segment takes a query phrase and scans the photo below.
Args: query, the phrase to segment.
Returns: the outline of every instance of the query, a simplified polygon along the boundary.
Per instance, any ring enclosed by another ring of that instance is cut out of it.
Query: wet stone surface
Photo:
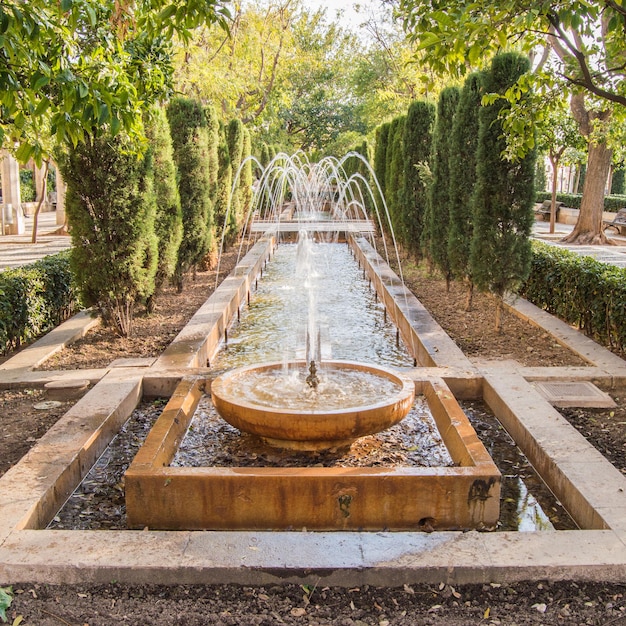
[[[183,445],[186,465],[203,465],[208,449],[216,466],[301,467],[409,466],[424,463],[418,459],[431,457],[430,462],[441,466],[446,464],[447,451],[440,451],[438,433],[421,399],[405,420],[386,432],[359,440],[352,445],[348,456],[344,451],[328,451],[321,453],[293,453],[266,446],[253,436],[243,435],[216,415],[205,397],[197,413],[213,411],[213,427],[203,418],[204,427],[192,426]],[[165,405],[167,399],[158,399],[140,405],[65,505],[48,526],[52,529],[126,529],[124,473]],[[495,417],[481,403],[465,403],[461,405],[502,474],[501,515],[497,530],[561,530],[577,528],[568,514],[550,492]],[[307,466],[303,462],[303,456],[308,456]],[[180,457],[175,463],[181,465]]]
[[[464,402],[462,407],[488,452],[496,464],[502,475],[500,510],[500,518],[497,529],[501,531],[570,530],[577,528],[576,524],[540,478],[524,455],[494,415],[481,403]]]
[[[453,464],[423,399],[418,398],[409,414],[398,424],[380,433],[360,438],[347,449],[334,449],[318,452],[296,452],[268,446],[256,437],[242,433],[220,418],[206,395],[201,401],[187,433],[171,466],[212,467],[413,467],[436,467],[449,466]]]
[[[154,424],[160,415],[167,401],[166,399],[158,399],[151,402],[144,402],[136,409],[72,495],[47,527],[51,529],[69,529],[80,530],[97,529],[120,530],[126,529],[126,513],[124,483],[124,474]]]

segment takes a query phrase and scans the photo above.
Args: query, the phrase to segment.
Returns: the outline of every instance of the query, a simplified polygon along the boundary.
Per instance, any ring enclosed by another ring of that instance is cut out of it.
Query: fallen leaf
[[[487,607],[484,612],[483,617],[483,619],[488,619],[490,615],[490,609],[491,608]]]

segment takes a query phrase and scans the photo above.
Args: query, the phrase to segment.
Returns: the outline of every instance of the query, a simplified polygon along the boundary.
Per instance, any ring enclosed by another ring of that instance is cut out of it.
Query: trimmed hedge
[[[604,211],[615,212],[626,206],[626,195],[607,195],[604,199]],[[557,201],[563,202],[566,207],[580,209],[582,194],[575,194],[557,193]],[[551,200],[551,193],[547,191],[536,192],[535,201],[539,203],[545,200]]]
[[[532,242],[533,252],[531,274],[519,292],[526,299],[568,323],[575,324],[588,336],[604,345],[618,350],[623,354],[626,350],[626,269],[600,262],[590,257],[580,256],[572,252],[540,242]]]
[[[0,272],[0,350],[4,354],[34,340],[72,315],[78,304],[76,292],[72,283],[69,259],[69,251],[50,256],[27,266]]]

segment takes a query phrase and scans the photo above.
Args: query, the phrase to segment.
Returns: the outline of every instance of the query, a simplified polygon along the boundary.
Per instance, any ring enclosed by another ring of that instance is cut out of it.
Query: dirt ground
[[[118,624],[241,625],[308,624],[340,626],[448,624],[452,626],[483,624],[525,625],[530,624],[561,624],[626,625],[626,585],[564,582],[550,583],[538,580],[524,583],[451,586],[418,584],[396,588],[358,587],[351,589],[290,585],[263,587],[240,587],[232,585],[188,586],[71,585],[61,586],[22,584],[11,589],[12,602],[6,613],[8,624],[93,626]],[[470,358],[491,359],[514,359],[525,365],[580,365],[582,360],[554,342],[548,335],[510,314],[505,314],[502,334],[494,331],[494,301],[489,297],[476,293],[472,313],[464,312],[464,287],[455,284],[447,294],[444,281],[430,275],[426,269],[405,263],[404,278],[411,289]],[[152,315],[138,314],[133,339],[121,339],[108,329],[97,329],[45,365],[46,369],[102,367],[119,357],[157,357],[214,288],[215,273],[202,271],[181,295],[169,289],[162,294]],[[67,410],[68,404],[46,409],[36,408],[44,398],[40,389],[0,391],[0,475],[17,462],[39,438]],[[563,410],[563,414],[617,467],[626,474],[626,402],[619,397],[617,410]],[[223,265],[226,272],[234,262],[234,256]]]

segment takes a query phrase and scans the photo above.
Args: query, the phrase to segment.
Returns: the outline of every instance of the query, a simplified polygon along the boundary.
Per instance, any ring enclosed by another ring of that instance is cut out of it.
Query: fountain
[[[313,240],[324,241],[343,233],[385,309],[394,320],[408,347],[409,364],[433,364],[421,357],[423,350],[409,318],[411,308],[387,262],[373,249],[373,224],[366,217],[362,192],[354,177],[346,179],[341,162],[327,160],[320,164],[296,166],[293,158],[266,168],[245,228],[250,236],[262,235],[227,281],[212,295],[224,333],[242,303],[251,302],[250,290],[265,266],[261,261],[274,246],[273,239],[297,233],[298,241],[294,281],[290,292],[305,319],[287,313],[284,326],[293,322],[293,340],[284,341],[271,336],[260,340],[263,349],[242,366],[219,365],[226,370],[215,377],[189,375],[181,381],[125,476],[128,524],[130,528],[193,529],[297,529],[339,530],[487,528],[496,524],[499,508],[500,475],[444,381],[420,374],[414,369],[410,378],[395,367],[347,358],[332,341],[327,312],[322,312],[326,290],[317,284],[319,260],[313,261]],[[412,407],[416,392],[424,396],[454,464],[450,467],[371,467],[346,469],[339,467],[188,467],[170,466],[202,397],[209,392],[216,410],[229,424],[274,446],[314,454],[324,450],[347,451],[354,440],[384,430],[401,421]],[[201,349],[211,363],[218,345]],[[186,349],[172,345],[171,354],[179,359]],[[374,202],[379,229],[383,219]],[[271,351],[276,343],[283,347],[280,354]],[[358,332],[353,348],[360,355]],[[358,329],[359,319],[347,324]],[[288,188],[291,201],[285,201]]]
[[[317,274],[311,240],[306,230],[300,230],[296,254],[295,289],[301,292],[305,310],[298,311],[306,323],[305,344],[305,360],[250,365],[231,370],[219,376],[211,384],[211,395],[214,406],[223,419],[242,431],[257,435],[272,446],[303,450],[318,450],[347,447],[357,438],[384,430],[403,419],[414,402],[415,384],[401,374],[379,366],[349,361],[328,361],[322,359],[321,334],[318,325],[319,314],[317,304],[319,288],[316,283]]]
[[[324,363],[318,380],[315,361],[290,363],[286,373],[283,362],[239,368],[217,377],[211,384],[211,396],[218,413],[229,423],[242,431],[258,435],[270,445],[301,450],[317,450],[347,447],[357,438],[378,432],[396,424],[406,416],[414,401],[415,385],[412,380],[390,370],[354,362],[336,361]]]

